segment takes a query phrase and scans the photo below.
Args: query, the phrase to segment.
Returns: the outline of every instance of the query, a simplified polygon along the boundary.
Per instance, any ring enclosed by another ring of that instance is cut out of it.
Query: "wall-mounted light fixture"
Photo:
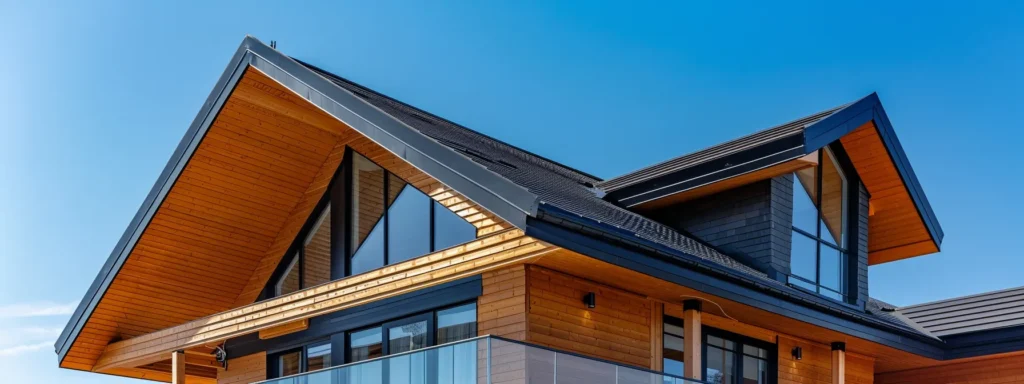
[[[593,292],[589,292],[583,297],[583,301],[587,308],[595,308],[596,306],[596,294]]]
[[[798,346],[792,349],[792,355],[795,360],[802,360],[802,348]]]

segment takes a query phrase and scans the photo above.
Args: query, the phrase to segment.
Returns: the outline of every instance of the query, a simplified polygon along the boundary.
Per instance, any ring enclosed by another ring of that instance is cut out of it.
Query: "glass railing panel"
[[[700,382],[646,370],[518,342],[491,337],[482,337],[317,371],[263,382],[265,384],[518,384],[522,383],[541,384],[691,384]]]

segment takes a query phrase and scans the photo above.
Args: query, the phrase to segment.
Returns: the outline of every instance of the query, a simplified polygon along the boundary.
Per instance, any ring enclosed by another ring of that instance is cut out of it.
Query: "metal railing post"
[[[553,384],[557,384],[557,373],[558,369],[557,360],[558,353],[554,351],[553,366]]]
[[[491,356],[492,352],[491,345],[491,340],[492,340],[489,336],[486,340],[486,364],[487,364],[486,368],[486,372],[487,378],[486,380],[487,384],[492,384],[491,369]]]

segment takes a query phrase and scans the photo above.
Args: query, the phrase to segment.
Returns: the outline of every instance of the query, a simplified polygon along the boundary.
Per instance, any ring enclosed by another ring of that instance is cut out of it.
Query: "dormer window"
[[[848,233],[847,222],[847,179],[831,151],[826,148],[819,152],[818,166],[803,169],[794,173],[792,243],[789,283],[837,300],[845,300],[847,294],[846,289]]]

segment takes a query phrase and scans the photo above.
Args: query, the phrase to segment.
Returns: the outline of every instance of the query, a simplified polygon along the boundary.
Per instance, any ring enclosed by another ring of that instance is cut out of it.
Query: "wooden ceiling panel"
[[[869,232],[868,241],[869,261],[871,265],[937,252],[938,247],[927,228],[894,164],[873,122],[870,121],[840,139],[841,144],[848,155],[871,196],[870,202],[874,212],[868,219]]]
[[[342,140],[346,126],[321,111],[297,105],[293,96],[275,104],[268,103],[266,95],[275,83],[257,71],[249,68],[225,104],[121,269],[61,365],[80,368],[93,363],[108,343],[165,328],[234,307],[237,298],[250,285],[253,273],[272,247],[281,243],[282,230],[294,217],[303,213],[297,211],[324,167],[330,163],[329,156]],[[293,108],[289,111],[266,109],[267,105]]]

